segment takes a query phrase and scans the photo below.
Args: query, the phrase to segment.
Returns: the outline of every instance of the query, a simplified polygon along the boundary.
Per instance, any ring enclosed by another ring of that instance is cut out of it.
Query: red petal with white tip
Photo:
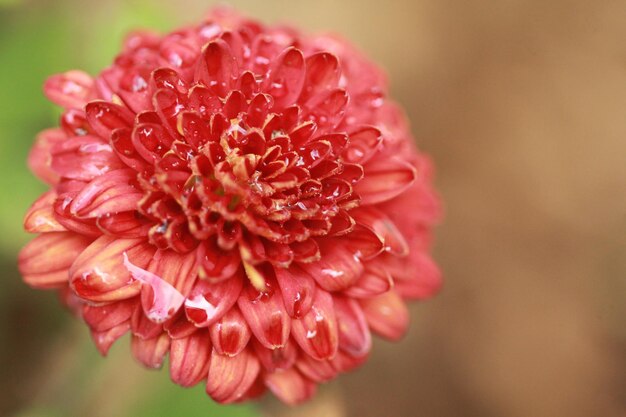
[[[70,278],[70,285],[78,296],[87,300],[98,302],[116,301],[130,298],[140,293],[141,283],[133,279],[124,264],[124,253],[134,265],[145,268],[154,254],[154,248],[143,239],[121,239],[103,235],[86,248],[75,260],[70,268],[69,274]]]
[[[292,320],[292,333],[294,338],[306,353],[316,359],[320,360],[332,358],[337,353],[338,345],[338,331],[332,296],[324,290],[317,289],[314,301],[310,311],[301,319],[297,320]]]
[[[184,387],[189,387],[195,385],[201,381],[207,376],[211,354],[211,343],[207,330],[200,330],[187,337],[172,340],[170,346],[170,377],[176,383]]]
[[[364,178],[355,185],[354,189],[361,197],[361,201],[363,205],[371,205],[381,203],[391,199],[401,194],[412,185],[416,178],[416,169],[409,163],[397,158],[390,158],[370,161],[364,168]]]
[[[90,97],[94,82],[90,76],[82,71],[73,70],[60,74],[54,75],[48,78],[44,85],[44,93],[49,100],[62,107],[69,108],[83,108]]]
[[[208,374],[206,389],[207,394],[220,403],[231,403],[240,400],[253,384],[260,370],[260,365],[258,359],[249,350],[245,350],[233,357],[218,354],[215,350],[212,352]]]
[[[18,258],[18,266],[25,282],[32,287],[44,289],[60,287],[67,284],[69,277],[68,270],[76,258],[91,242],[90,238],[67,232],[56,232],[41,234],[27,244],[21,251]]]
[[[267,292],[260,292],[253,287],[251,283],[247,283],[243,294],[238,300],[239,307],[250,327],[252,332],[262,345],[270,349],[284,346],[288,339],[290,330],[290,324],[291,320],[284,305],[282,297],[279,289],[275,288],[276,284],[265,281]]]
[[[188,298],[184,303],[185,312],[188,319],[198,327],[207,327],[219,320],[236,302],[241,292],[243,284],[243,278],[239,274],[225,281],[217,283],[211,283],[204,280],[198,280],[196,284]]]
[[[251,336],[250,330],[244,318],[237,307],[233,307],[217,322],[210,326],[209,332],[214,348],[219,354],[229,356],[235,356],[245,349]]]
[[[164,358],[168,351],[170,346],[170,340],[167,334],[165,332],[159,336],[149,339],[142,339],[133,335],[131,342],[131,351],[134,357],[146,367],[156,369],[161,368],[163,364]]]
[[[375,298],[362,300],[360,302],[369,325],[372,330],[381,336],[391,340],[398,340],[403,337],[407,330],[409,321],[409,314],[406,306],[403,300],[396,292],[392,290]]]
[[[304,402],[315,394],[317,388],[316,384],[301,374],[296,370],[292,368],[287,370],[273,372],[265,375],[264,380],[267,387],[280,399],[287,404],[294,405]]]

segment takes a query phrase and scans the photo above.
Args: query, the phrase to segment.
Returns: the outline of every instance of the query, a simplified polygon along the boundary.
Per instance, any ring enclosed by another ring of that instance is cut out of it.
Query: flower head
[[[187,387],[205,380],[208,395],[224,404],[259,396],[267,388],[288,404],[310,398],[318,384],[364,363],[371,347],[370,331],[394,340],[403,336],[409,319],[404,300],[427,298],[440,286],[439,272],[428,254],[431,229],[439,214],[439,204],[431,188],[431,164],[416,148],[401,110],[388,98],[385,79],[380,70],[344,41],[330,36],[308,37],[288,27],[267,27],[224,10],[217,10],[198,26],[183,28],[163,36],[143,32],[130,35],[115,62],[94,78],[78,70],[51,77],[44,86],[48,99],[64,108],[59,127],[41,132],[29,157],[30,168],[52,187],[28,210],[24,228],[39,235],[22,250],[19,261],[24,280],[33,287],[58,290],[65,302],[88,324],[99,351],[104,355],[115,340],[130,331],[134,356],[148,367],[160,367],[168,353],[171,379]]]

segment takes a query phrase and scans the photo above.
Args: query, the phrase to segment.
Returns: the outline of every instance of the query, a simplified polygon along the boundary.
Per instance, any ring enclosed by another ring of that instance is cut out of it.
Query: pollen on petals
[[[266,26],[227,9],[216,9],[200,22],[162,35],[149,32],[131,33],[113,63],[94,77],[76,69],[50,77],[43,86],[46,97],[63,110],[58,127],[40,132],[27,161],[30,169],[50,187],[25,213],[24,229],[37,235],[19,254],[19,267],[25,283],[35,288],[58,290],[64,303],[87,324],[97,350],[104,356],[117,339],[130,333],[132,356],[147,368],[162,368],[167,356],[172,381],[186,388],[202,382],[208,395],[221,404],[254,400],[268,390],[286,404],[299,404],[315,394],[317,386],[365,363],[372,347],[372,333],[394,341],[404,336],[410,320],[406,300],[427,298],[439,291],[442,275],[430,255],[432,229],[441,216],[440,202],[432,187],[432,162],[416,148],[401,110],[388,96],[384,73],[347,42],[326,36],[309,36],[291,28]]]

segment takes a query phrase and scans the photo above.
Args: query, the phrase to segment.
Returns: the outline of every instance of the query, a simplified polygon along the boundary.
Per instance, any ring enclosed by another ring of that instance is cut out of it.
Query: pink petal
[[[388,159],[372,160],[364,167],[365,171],[364,178],[355,185],[354,189],[361,197],[361,201],[363,205],[369,205],[381,203],[391,199],[401,194],[411,186],[416,178],[416,171],[414,167],[406,161],[393,157]]]
[[[167,332],[171,339],[175,339],[187,337],[196,332],[198,328],[186,318],[186,316],[183,310],[180,310],[173,318],[163,324],[163,329]]]
[[[18,264],[25,283],[35,288],[46,289],[67,285],[69,277],[68,270],[76,258],[89,246],[91,239],[77,234],[66,232],[53,232],[39,235],[25,246],[21,251],[18,258]]]
[[[211,343],[207,330],[200,330],[187,337],[172,340],[170,346],[170,375],[172,380],[181,386],[188,387],[195,385],[204,379],[208,373],[211,354]]]
[[[288,314],[292,317],[299,318],[305,315],[310,309],[312,304],[316,286],[313,277],[293,263],[289,269],[276,267],[274,269],[277,281],[280,288],[284,304]]]
[[[172,285],[167,281],[176,279],[177,269],[183,269],[182,274],[184,274],[185,268],[183,264],[183,259],[174,259],[161,251],[157,251],[154,258],[150,264],[149,269],[163,274],[160,276],[136,266],[129,261],[128,256],[124,252],[124,265],[135,279],[142,283],[142,291],[141,300],[144,312],[149,319],[156,323],[162,323],[172,317],[181,307],[185,299],[184,295],[182,294]],[[171,262],[164,262],[164,258]],[[189,273],[189,265],[186,272]]]
[[[143,239],[121,239],[113,237],[102,236],[85,249],[74,261],[69,272],[71,286],[78,296],[87,300],[98,302],[116,301],[130,298],[139,294],[141,287],[141,282],[133,279],[124,264],[124,253],[128,256],[129,260],[136,266],[145,268],[156,250]]]
[[[244,395],[253,384],[260,370],[260,365],[258,359],[249,350],[245,350],[233,357],[221,355],[214,351],[211,356],[206,388],[206,393],[219,403],[231,403],[236,401],[243,397]]]
[[[204,280],[198,280],[195,285],[188,298],[184,303],[185,312],[188,319],[198,327],[207,327],[219,320],[236,302],[241,292],[243,285],[243,277],[239,274],[222,282],[216,283],[211,283]]]
[[[141,304],[142,303],[136,303],[130,322],[131,322],[131,328],[133,335],[143,339],[151,339],[157,337],[164,331],[164,327],[162,323],[156,323],[147,317]]]
[[[398,340],[403,337],[408,328],[409,320],[409,314],[406,305],[398,294],[393,290],[385,293],[375,298],[370,299],[360,300],[360,303],[369,325],[372,330],[381,336],[391,340]]]
[[[267,292],[260,292],[253,287],[251,283],[247,283],[243,294],[238,300],[239,307],[250,327],[252,332],[261,344],[270,349],[284,346],[289,337],[290,325],[291,320],[284,305],[282,297],[276,283],[265,281]]]
[[[44,85],[44,92],[48,99],[58,105],[67,108],[83,108],[92,93],[94,82],[91,76],[81,71],[73,70],[60,74],[54,75],[48,78]]]
[[[210,326],[210,337],[216,352],[222,355],[231,356],[235,356],[245,349],[251,336],[250,330],[244,318],[237,307],[233,307],[218,321]]]
[[[136,360],[137,360],[145,366],[149,368],[157,369],[162,367],[165,355],[167,354],[170,346],[170,340],[167,334],[164,333],[159,336],[149,339],[142,339],[133,335],[131,342],[131,351]]]
[[[278,371],[271,373],[265,375],[264,380],[268,388],[283,402],[290,405],[295,405],[303,402],[310,398],[315,394],[317,386],[314,382],[305,377],[293,368],[286,370]]]
[[[24,227],[27,232],[32,233],[37,233],[60,232],[67,231],[57,220],[54,215],[53,204],[56,200],[57,196],[54,190],[50,190],[38,198],[29,209],[24,219]]]
[[[324,290],[318,289],[311,309],[302,319],[292,321],[292,333],[294,338],[298,343],[304,352],[316,359],[320,360],[332,358],[336,354],[338,347],[338,331],[332,296]]]

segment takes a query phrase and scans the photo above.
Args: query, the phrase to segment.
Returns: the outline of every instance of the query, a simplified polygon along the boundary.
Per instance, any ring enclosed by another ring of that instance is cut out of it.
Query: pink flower
[[[408,315],[404,300],[428,298],[440,288],[440,273],[428,254],[431,228],[439,216],[439,203],[431,188],[431,164],[416,148],[401,110],[388,98],[385,78],[379,69],[342,40],[326,36],[308,37],[291,28],[267,27],[222,9],[197,26],[183,28],[164,36],[147,33],[131,34],[113,64],[94,78],[78,70],[51,77],[45,84],[46,97],[64,108],[59,127],[41,132],[28,160],[32,171],[51,187],[31,208],[25,217],[25,230],[39,234],[20,254],[19,263],[25,282],[36,288],[55,289],[87,324],[101,353],[105,355],[114,341],[130,331],[133,355],[147,367],[160,367],[169,352],[171,379],[185,387],[205,380],[207,393],[219,403],[242,401],[269,390],[290,405],[309,398],[319,384],[364,363],[371,348],[371,332],[396,341],[407,329]]]

